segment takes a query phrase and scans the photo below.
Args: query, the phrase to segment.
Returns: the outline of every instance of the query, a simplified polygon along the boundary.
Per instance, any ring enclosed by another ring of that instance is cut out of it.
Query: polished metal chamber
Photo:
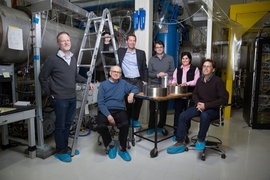
[[[168,88],[168,92],[171,94],[183,94],[188,92],[188,87],[186,86],[174,86],[170,85],[166,88]]]
[[[163,87],[160,85],[147,85],[147,96],[156,97],[162,97],[167,96],[168,92],[167,89],[167,87]]]

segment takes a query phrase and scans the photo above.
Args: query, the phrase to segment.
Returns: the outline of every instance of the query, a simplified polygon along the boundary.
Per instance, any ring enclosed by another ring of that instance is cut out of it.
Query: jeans
[[[187,126],[190,122],[193,117],[200,116],[200,125],[198,135],[198,139],[201,139],[199,140],[204,141],[210,125],[211,121],[219,118],[219,109],[208,109],[202,112],[198,111],[196,107],[194,106],[187,109],[187,110],[181,113],[178,120],[177,133],[176,138],[177,142],[184,142],[186,134],[186,128]]]
[[[55,99],[55,98],[51,100],[53,104],[53,108],[55,113],[56,118],[55,123],[55,130],[54,135],[56,146],[56,151],[59,152],[65,150],[68,146],[68,142],[70,130],[70,128],[73,122],[76,110],[76,98],[64,99]]]

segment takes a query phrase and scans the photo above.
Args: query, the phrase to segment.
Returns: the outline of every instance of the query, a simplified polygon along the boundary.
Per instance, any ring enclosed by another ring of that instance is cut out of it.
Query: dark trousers
[[[139,116],[141,108],[143,101],[143,99],[137,98],[135,98],[135,102],[133,103],[128,103],[127,98],[128,97],[125,97],[125,101],[127,113],[128,115],[128,119],[138,120],[139,118]],[[141,79],[136,79],[132,80],[128,79],[123,79],[125,80],[131,84],[136,86],[137,88],[138,86],[139,91],[142,92],[142,87],[143,85]]]
[[[178,124],[179,115],[188,108],[187,107],[187,106],[192,107],[190,106],[194,106],[194,102],[192,101],[191,100],[188,106],[188,99],[184,99],[180,98],[181,99],[175,99],[174,110],[175,110],[174,119],[174,135],[176,135],[176,131]],[[188,121],[186,126],[187,130],[187,135],[189,132],[189,130],[191,126],[191,123],[189,122]]]
[[[115,121],[116,125],[119,130],[118,138],[119,138],[120,145],[125,152],[126,149],[128,132],[129,130],[129,126],[128,117],[126,111],[122,110],[109,110]],[[112,140],[109,130],[108,126],[109,124],[109,122],[106,116],[105,116],[100,112],[99,111],[97,118],[97,125],[96,129],[97,131],[101,136],[103,140],[104,146],[107,147],[110,143]]]
[[[168,105],[168,101],[163,101],[159,102],[160,115],[158,125],[156,125],[160,128],[164,128],[163,127],[166,123],[167,111]],[[148,127],[151,128],[155,128],[155,117],[156,119],[155,112],[156,108],[155,106],[155,102],[151,101],[150,102],[150,106],[149,104],[150,111],[150,115]]]
[[[186,134],[186,127],[189,122],[190,124],[190,122],[193,117],[200,116],[200,125],[198,135],[198,139],[204,141],[210,125],[211,121],[219,118],[219,109],[208,109],[202,112],[198,111],[196,107],[194,106],[192,106],[185,111],[181,113],[179,117],[177,131],[176,138],[177,142],[184,142]]]

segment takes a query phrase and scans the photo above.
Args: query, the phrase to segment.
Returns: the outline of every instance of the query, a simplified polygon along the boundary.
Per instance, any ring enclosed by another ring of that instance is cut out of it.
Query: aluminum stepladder
[[[72,145],[71,156],[74,156],[77,145],[80,130],[82,121],[84,115],[85,107],[86,104],[89,91],[90,84],[92,79],[92,75],[95,67],[98,54],[100,50],[100,46],[101,38],[106,38],[102,35],[104,27],[106,21],[107,22],[109,27],[111,40],[112,40],[113,50],[114,48],[113,52],[115,56],[116,64],[119,64],[118,56],[117,52],[115,39],[113,27],[112,20],[110,13],[110,12],[107,8],[105,9],[104,9],[101,17],[97,17],[94,13],[95,12],[90,12],[88,15],[87,22],[79,53],[77,63],[78,73],[80,67],[85,67],[89,68],[89,72],[88,70],[87,75],[88,76],[83,96],[81,108],[79,114],[78,120],[74,137]],[[89,51],[92,52],[92,56],[90,64],[82,64],[82,61],[83,55],[85,51]],[[96,37],[95,45],[93,48],[89,47],[85,47],[85,45],[87,41],[88,38],[90,43],[90,37],[94,35],[95,35]],[[106,62],[105,60],[102,60],[103,65],[105,73],[105,75],[108,74]],[[90,31],[89,33],[91,25],[94,25],[95,30],[96,31],[92,33]]]

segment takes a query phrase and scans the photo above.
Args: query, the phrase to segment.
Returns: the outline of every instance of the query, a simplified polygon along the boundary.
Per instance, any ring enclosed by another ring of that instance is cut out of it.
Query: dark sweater
[[[225,87],[225,85],[221,78],[218,78],[220,77],[213,75],[210,80],[206,82],[203,82],[203,77],[198,79],[194,90],[192,96],[194,103],[196,104],[199,102],[205,103],[205,109],[215,108],[219,108],[220,105],[226,105],[228,102],[228,93]]]
[[[43,66],[42,65],[41,71],[39,75],[39,80],[43,91],[49,96],[53,95],[55,98],[60,99],[67,99],[76,97],[76,92],[75,90],[76,82],[81,83],[86,83],[87,79],[81,76],[77,73],[77,64],[76,59],[74,56],[71,58],[70,65],[67,64],[65,60],[55,54],[50,56],[45,60],[45,62]]]
[[[108,111],[112,109],[125,110],[125,105],[124,101],[125,95],[130,93],[132,92],[135,94],[139,93],[139,89],[135,86],[129,83],[122,79],[120,79],[116,82],[111,82],[108,78],[108,80],[102,82],[100,85],[98,93],[98,106],[103,115],[107,116],[106,117],[111,113]]]

